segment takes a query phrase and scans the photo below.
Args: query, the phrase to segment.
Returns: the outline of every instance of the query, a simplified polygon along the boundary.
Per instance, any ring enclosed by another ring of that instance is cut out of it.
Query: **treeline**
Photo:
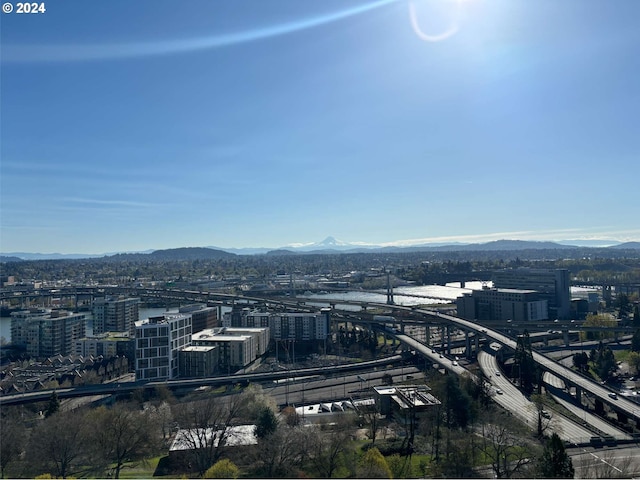
[[[432,371],[426,379],[439,403],[422,412],[411,410],[403,417],[383,417],[377,407],[356,413],[337,414],[314,426],[305,425],[292,406],[278,412],[272,399],[257,386],[249,386],[242,393],[232,394],[199,393],[179,401],[164,389],[158,389],[150,399],[139,391],[129,400],[105,406],[64,411],[55,397],[41,407],[41,415],[24,407],[11,407],[2,410],[1,474],[16,478],[31,478],[45,474],[60,478],[77,477],[120,478],[124,469],[142,467],[150,458],[162,457],[154,473],[163,476],[213,477],[224,472],[225,477],[276,478],[384,478],[447,477],[466,478],[490,475],[499,478],[527,477],[548,478],[573,478],[574,468],[558,438],[545,439],[549,422],[534,432],[492,403],[490,389],[471,380]],[[243,446],[231,446],[239,443],[235,425],[254,424],[255,441]],[[166,455],[179,429],[182,450]]]

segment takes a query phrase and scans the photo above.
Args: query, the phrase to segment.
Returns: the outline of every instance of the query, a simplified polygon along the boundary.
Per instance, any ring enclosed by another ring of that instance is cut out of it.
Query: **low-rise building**
[[[215,375],[219,369],[219,363],[218,359],[219,347],[216,345],[211,345],[207,346],[189,346],[185,347],[178,352],[179,370],[179,374],[180,378],[204,378]]]
[[[135,359],[135,340],[129,336],[129,332],[108,332],[80,339],[75,342],[75,355],[90,356],[101,356],[108,358],[115,356],[125,356],[133,363]]]
[[[401,424],[405,424],[420,418],[426,414],[430,407],[442,404],[434,395],[430,393],[430,388],[425,385],[407,385],[405,386],[378,386],[374,387],[375,397],[376,404],[380,414],[392,417]]]
[[[196,333],[192,338],[192,346],[215,346],[217,349],[217,356],[218,372],[223,373],[231,373],[246,367],[252,363],[261,355],[266,351],[266,347],[261,347],[268,335],[268,329],[228,328],[223,327],[216,329],[209,329]],[[194,351],[194,355],[199,354]],[[183,372],[185,375],[189,372]]]

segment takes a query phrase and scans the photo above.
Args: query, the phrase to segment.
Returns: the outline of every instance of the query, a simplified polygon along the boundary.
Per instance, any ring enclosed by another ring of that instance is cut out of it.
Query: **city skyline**
[[[640,203],[640,138],[637,134],[640,32],[636,26],[640,5],[632,0],[593,2],[587,10],[581,1],[398,0],[297,2],[291,0],[191,2],[48,2],[45,14],[2,14],[1,238],[0,251],[85,254],[214,245],[222,248],[279,247],[317,242],[329,235],[346,242],[391,245],[458,242],[479,243],[502,239],[560,241],[565,239],[640,241],[640,228],[633,211]]]

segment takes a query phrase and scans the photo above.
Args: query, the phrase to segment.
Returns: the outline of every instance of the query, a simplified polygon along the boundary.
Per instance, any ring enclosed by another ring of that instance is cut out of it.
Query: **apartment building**
[[[219,325],[217,312],[217,308],[213,307],[208,307],[202,304],[194,304],[188,305],[179,308],[179,313],[190,314],[192,318],[192,332],[195,333],[208,329],[218,327]]]
[[[64,356],[74,353],[75,342],[86,336],[86,320],[84,314],[77,314],[62,310],[38,309],[33,309],[26,311],[15,312],[11,314],[11,327],[12,343],[26,347],[27,354],[37,359],[45,358],[60,354]]]
[[[329,333],[329,309],[323,309],[318,312],[275,312],[252,311],[247,308],[226,313],[223,317],[223,327],[242,327],[263,328],[268,326],[271,339],[278,341],[282,340],[303,341],[325,340]]]
[[[136,380],[160,380],[177,378],[179,370],[178,352],[191,344],[192,332],[191,316],[186,314],[178,314],[167,313],[163,315],[136,322],[135,327],[136,351]]]
[[[107,297],[95,299],[92,306],[93,320],[93,330],[94,334],[101,334],[107,332],[130,332],[133,337],[135,322],[139,321],[139,310],[140,298],[131,298],[107,296]]]
[[[203,357],[215,356],[217,364],[216,373],[231,373],[247,367],[267,351],[269,340],[269,328],[261,328],[221,327],[223,328],[208,329],[194,334],[192,340],[192,347],[206,347],[215,348],[215,351],[208,351],[191,349],[186,352],[180,352],[185,358],[183,365],[186,369],[187,364],[196,365],[205,365],[210,361],[204,358],[200,360],[195,359],[199,354]],[[197,376],[196,372],[200,371],[199,367],[194,367],[194,370],[181,370],[181,376]],[[190,360],[185,359],[190,356]]]
[[[116,356],[126,356],[133,364],[135,360],[135,339],[130,337],[128,332],[109,332],[80,339],[75,342],[75,355],[82,355],[83,357],[92,356],[96,357],[101,356],[108,358]]]

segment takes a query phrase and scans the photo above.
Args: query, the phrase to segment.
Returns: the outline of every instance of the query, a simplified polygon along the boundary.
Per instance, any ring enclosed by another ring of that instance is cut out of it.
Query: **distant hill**
[[[464,246],[456,245],[451,249],[460,250],[495,251],[500,250],[504,251],[509,250],[545,249],[570,249],[575,247],[547,241],[533,241],[511,240],[499,240],[480,244],[471,244]]]
[[[178,248],[162,250],[157,250],[149,254],[148,257],[151,260],[205,260],[227,258],[232,258],[237,256],[235,254],[219,250],[212,249],[204,247],[184,247],[182,248]]]
[[[24,260],[20,258],[13,256],[0,256],[0,262],[8,263],[9,262],[19,262]]]
[[[609,241],[599,240],[583,241],[592,245],[575,245],[564,239],[558,242],[542,241],[509,240],[505,239],[482,243],[429,243],[408,245],[384,246],[359,242],[351,243],[337,240],[333,237],[327,237],[322,242],[289,245],[278,248],[242,248],[202,247],[188,247],[158,250],[152,250],[95,255],[69,254],[52,253],[48,254],[35,253],[5,252],[0,253],[0,262],[27,260],[51,260],[84,259],[93,258],[102,261],[144,261],[211,259],[233,258],[238,256],[255,255],[283,256],[298,255],[324,255],[370,253],[407,253],[430,252],[436,253],[457,252],[510,252],[531,250],[568,251],[572,249],[617,249],[640,250],[640,242],[636,241],[612,245]]]
[[[623,243],[609,247],[609,248],[620,249],[640,249],[640,242],[625,242],[627,243]]]

